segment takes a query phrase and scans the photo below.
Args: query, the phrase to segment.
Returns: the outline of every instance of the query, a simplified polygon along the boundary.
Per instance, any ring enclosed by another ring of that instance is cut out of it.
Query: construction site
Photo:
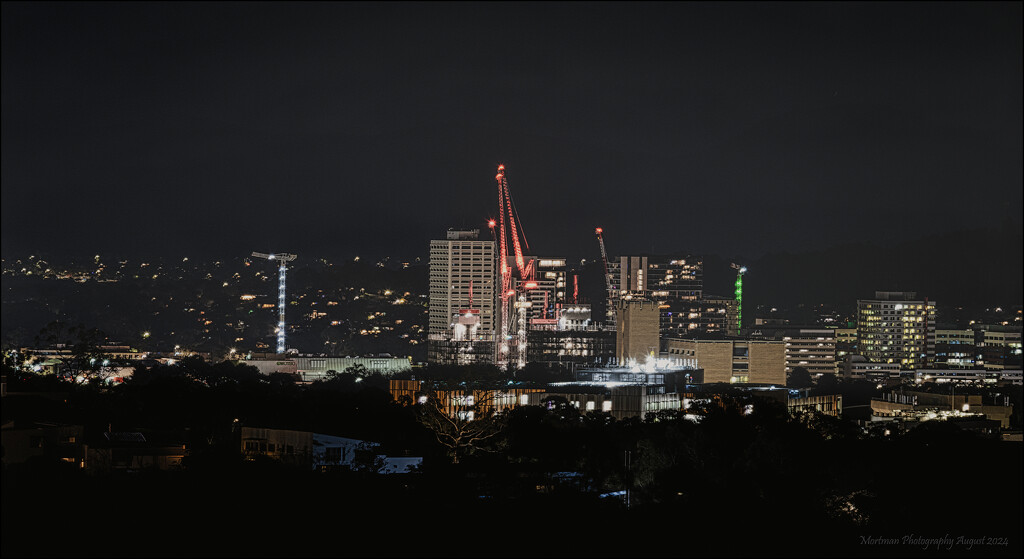
[[[662,339],[710,335],[737,336],[742,325],[742,283],[746,268],[735,263],[736,289],[733,297],[709,295],[703,289],[703,258],[692,255],[631,255],[609,256],[603,227],[593,228],[603,281],[603,294],[597,301],[581,296],[580,282],[597,280],[594,275],[583,276],[583,262],[572,263],[562,256],[543,256],[543,248],[530,246],[512,194],[505,164],[499,164],[494,178],[497,194],[494,217],[485,221],[488,234],[481,229],[449,229],[444,238],[430,241],[428,362],[447,365],[492,364],[504,370],[519,370],[532,362],[573,371],[581,367],[641,367],[644,363],[661,361]]]

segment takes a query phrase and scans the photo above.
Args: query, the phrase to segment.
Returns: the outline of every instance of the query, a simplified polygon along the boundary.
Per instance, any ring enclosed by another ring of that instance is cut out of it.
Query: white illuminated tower
[[[279,320],[277,328],[277,346],[276,350],[279,355],[285,353],[285,331],[286,279],[286,271],[287,263],[296,259],[297,255],[284,253],[278,254],[272,254],[253,252],[251,256],[279,262],[279,279],[278,300]]]

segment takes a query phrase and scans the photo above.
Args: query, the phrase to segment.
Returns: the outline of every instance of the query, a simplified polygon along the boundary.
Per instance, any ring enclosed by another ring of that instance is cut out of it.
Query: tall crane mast
[[[612,276],[608,266],[608,259],[603,236],[603,228],[597,227],[595,231],[599,244],[603,267],[607,293],[606,324],[613,324],[615,313],[614,305],[615,297],[615,290],[613,285]]]
[[[737,274],[735,282],[735,291],[734,293],[737,304],[737,322],[736,327],[738,336],[742,327],[742,298],[743,276],[747,271],[746,267],[732,262],[731,267],[737,270]]]
[[[503,265],[507,267],[507,258],[506,230],[511,240],[516,266],[521,281],[528,282],[534,280],[534,261],[525,262],[522,247],[530,248],[513,204],[503,163],[498,168],[496,178],[498,189],[499,230],[498,235],[501,240],[502,252],[501,256]],[[506,217],[508,222],[508,229],[506,229]],[[519,241],[522,236],[522,243]]]
[[[276,352],[281,355],[286,351],[285,344],[285,316],[286,294],[286,275],[287,263],[295,260],[297,256],[293,254],[283,253],[267,253],[253,252],[251,256],[255,258],[260,258],[279,262],[279,272],[278,301],[279,319],[277,327],[277,343]]]
[[[524,290],[537,288],[533,259],[527,262],[523,255],[523,246],[529,247],[513,204],[504,167],[501,163],[495,177],[498,190],[498,217],[495,224],[488,223],[492,230],[497,226],[497,233],[499,256],[498,266],[501,279],[500,311],[501,315],[497,344],[497,361],[499,366],[504,366],[514,359],[519,369],[526,365],[526,312],[527,302]],[[508,239],[511,239],[514,260],[518,283],[514,288],[512,284],[513,270],[508,261],[509,253]],[[513,317],[515,315],[517,328],[514,337],[511,333]]]

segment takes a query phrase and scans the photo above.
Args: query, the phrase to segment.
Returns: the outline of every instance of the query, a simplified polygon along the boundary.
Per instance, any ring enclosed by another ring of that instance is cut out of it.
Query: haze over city
[[[2,2],[0,225],[0,465],[2,556],[475,557],[1022,556],[1024,517],[1024,371],[1022,3],[778,3]]]

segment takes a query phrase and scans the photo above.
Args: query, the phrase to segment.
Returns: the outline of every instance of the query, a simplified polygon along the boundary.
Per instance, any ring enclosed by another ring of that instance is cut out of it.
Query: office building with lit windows
[[[933,365],[937,368],[944,369],[974,369],[976,358],[975,332],[970,329],[937,328],[935,334],[935,357]]]
[[[528,316],[532,324],[552,323],[556,320],[557,311],[572,295],[572,286],[567,284],[567,274],[566,259],[559,257],[544,257],[524,256],[525,261],[534,261],[536,287],[526,291],[526,295],[530,305],[528,309]]]
[[[636,297],[676,299],[695,301],[701,298],[703,291],[703,261],[698,257],[691,256],[681,257],[657,256],[621,256],[617,262],[613,260],[609,262],[609,271],[613,277],[613,285],[621,292],[626,292]]]
[[[660,329],[662,337],[683,336],[698,333],[725,333],[735,335],[736,312],[734,300],[714,297],[706,298],[703,289],[703,260],[698,256],[622,256],[609,262],[609,269],[618,298],[642,298],[656,302],[660,315]]]
[[[579,366],[611,363],[615,356],[616,330],[610,328],[606,329],[606,325],[593,323],[590,304],[568,304],[555,309],[557,318],[553,321],[532,321],[531,326],[527,333],[527,360],[531,363],[540,363],[546,366],[572,370]]]
[[[857,340],[857,328],[834,328],[836,347],[836,361],[841,364],[851,355],[856,354]]]
[[[432,240],[430,244],[429,265],[428,362],[442,364],[464,364],[494,361],[494,338],[496,315],[495,241],[479,239],[479,230],[449,230],[444,240]]]
[[[836,355],[836,339],[834,329],[801,329],[783,336],[783,340],[785,348],[786,374],[791,373],[795,368],[800,367],[804,368],[814,377],[819,377],[823,374],[837,374]]]
[[[916,292],[881,292],[876,292],[874,299],[858,300],[857,328],[858,342],[858,353],[874,363],[899,363],[901,370],[912,370],[931,366],[934,360],[935,348],[935,302],[916,298]]]
[[[690,314],[692,315],[695,308],[698,321],[696,331],[702,334],[709,334],[733,336],[739,335],[738,327],[738,302],[732,297],[705,295],[702,299],[692,304]]]
[[[978,365],[988,370],[1020,369],[1022,364],[1022,337],[1020,328],[1003,325],[975,325],[975,340],[977,348]]]

